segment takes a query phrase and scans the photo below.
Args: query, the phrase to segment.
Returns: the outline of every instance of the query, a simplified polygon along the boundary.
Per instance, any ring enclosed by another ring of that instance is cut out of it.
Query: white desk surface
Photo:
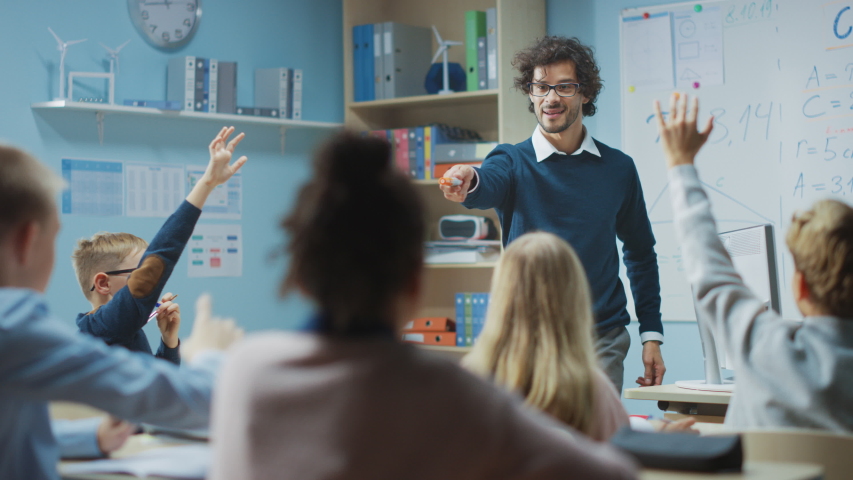
[[[793,463],[744,462],[743,472],[733,473],[699,473],[644,469],[640,472],[639,479],[644,480],[818,480],[822,478],[823,470],[821,466],[811,464]]]
[[[720,404],[728,404],[731,397],[731,393],[725,392],[710,392],[680,388],[673,384],[645,387],[637,387],[624,389],[623,394],[624,398],[629,399],[665,401],[689,403]]]

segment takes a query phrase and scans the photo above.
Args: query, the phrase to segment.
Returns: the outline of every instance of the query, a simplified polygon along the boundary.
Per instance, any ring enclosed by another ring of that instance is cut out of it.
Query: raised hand
[[[654,108],[662,144],[666,159],[669,168],[679,165],[688,164],[693,164],[695,156],[707,140],[713,128],[714,116],[710,117],[703,132],[697,131],[697,118],[699,105],[698,98],[694,97],[690,111],[687,108],[689,96],[685,94],[673,93],[671,99],[670,116],[668,120],[663,119],[659,100],[654,102]]]
[[[201,294],[196,303],[196,315],[191,334],[182,345],[182,356],[190,361],[195,354],[204,350],[225,350],[232,344],[242,338],[244,331],[236,325],[233,319],[221,319],[212,315],[212,300],[209,294]]]
[[[228,181],[248,160],[246,156],[241,156],[232,165],[231,160],[235,149],[245,136],[242,132],[228,142],[228,137],[235,131],[234,127],[223,127],[211,142],[209,146],[210,159],[204,174],[187,197],[187,201],[197,207],[202,208],[208,196],[214,188]]]

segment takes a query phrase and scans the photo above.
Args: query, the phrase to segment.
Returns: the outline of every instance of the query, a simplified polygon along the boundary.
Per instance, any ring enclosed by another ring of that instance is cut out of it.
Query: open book
[[[159,476],[180,479],[198,479],[202,480],[206,477],[211,460],[210,447],[206,444],[195,444],[153,449],[122,458],[98,460],[63,464],[60,469],[60,473],[64,476],[98,473],[120,473],[133,475],[137,477]]]

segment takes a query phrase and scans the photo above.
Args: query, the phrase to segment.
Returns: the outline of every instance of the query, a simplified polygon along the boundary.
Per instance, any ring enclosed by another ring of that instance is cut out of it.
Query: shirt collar
[[[532,140],[537,162],[541,162],[555,153],[562,155],[567,155],[567,154],[556,149],[544,136],[538,124],[532,136]],[[583,129],[584,135],[580,148],[568,155],[579,155],[584,150],[596,156],[602,157],[593,139],[584,125]]]

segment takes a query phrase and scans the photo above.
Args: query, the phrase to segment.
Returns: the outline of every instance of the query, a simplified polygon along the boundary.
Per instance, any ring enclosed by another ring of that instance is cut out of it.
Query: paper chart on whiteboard
[[[242,252],[242,230],[240,224],[197,224],[188,243],[188,277],[237,277],[242,276],[243,257]]]

